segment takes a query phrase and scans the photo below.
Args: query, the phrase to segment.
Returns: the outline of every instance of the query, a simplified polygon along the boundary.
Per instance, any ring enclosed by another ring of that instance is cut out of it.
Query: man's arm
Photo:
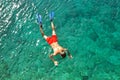
[[[69,58],[73,58],[71,54],[68,49],[65,48],[64,50],[68,53]]]
[[[58,64],[57,60],[56,62],[55,59],[52,57],[56,55],[53,54],[51,54],[49,55],[50,59],[55,63],[53,64],[57,66]]]
[[[67,50],[69,58],[73,58],[70,52]]]

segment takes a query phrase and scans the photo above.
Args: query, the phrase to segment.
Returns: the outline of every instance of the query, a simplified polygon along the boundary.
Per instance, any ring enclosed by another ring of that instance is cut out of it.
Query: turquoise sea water
[[[120,80],[120,0],[0,0],[0,80]],[[51,35],[51,29],[48,14],[50,11],[54,11],[55,13],[54,23],[56,27],[56,31],[58,36],[59,44],[64,47],[68,48],[73,56],[73,59],[69,59],[67,56],[65,59],[61,59],[60,56],[55,57],[59,63],[58,67],[55,67],[51,60],[48,58],[49,54],[53,52],[51,48],[42,37],[39,30],[39,27],[36,21],[36,13],[41,13],[42,17],[43,26],[45,34]]]

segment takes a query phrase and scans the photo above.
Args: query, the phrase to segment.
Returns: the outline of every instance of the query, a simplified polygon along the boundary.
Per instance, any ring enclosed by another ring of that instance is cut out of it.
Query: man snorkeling
[[[52,48],[54,52],[55,53],[50,54],[49,56],[52,61],[53,61],[55,66],[59,65],[58,64],[58,63],[53,57],[57,55],[58,54],[60,54],[62,58],[65,58],[67,53],[70,59],[71,57],[72,59],[72,56],[69,51],[65,48],[61,47],[58,43],[58,41],[57,36],[55,32],[55,28],[53,22],[54,12],[51,12],[49,15],[52,29],[52,36],[50,37],[46,36],[43,31],[42,26],[42,24],[41,15],[38,14],[36,15],[37,19],[38,24],[39,22],[40,27],[40,31],[43,37]]]

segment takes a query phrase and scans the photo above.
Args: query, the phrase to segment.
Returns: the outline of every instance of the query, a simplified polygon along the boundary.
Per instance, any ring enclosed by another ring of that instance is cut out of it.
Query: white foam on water
[[[36,46],[38,46],[40,41],[39,38],[36,43]]]
[[[28,33],[31,34],[33,32],[31,31]]]

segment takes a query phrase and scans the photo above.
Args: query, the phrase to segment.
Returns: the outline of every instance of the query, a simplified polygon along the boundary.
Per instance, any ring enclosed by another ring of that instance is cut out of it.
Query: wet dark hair
[[[63,52],[59,54],[62,56],[60,57],[65,58],[66,56],[66,52]]]

